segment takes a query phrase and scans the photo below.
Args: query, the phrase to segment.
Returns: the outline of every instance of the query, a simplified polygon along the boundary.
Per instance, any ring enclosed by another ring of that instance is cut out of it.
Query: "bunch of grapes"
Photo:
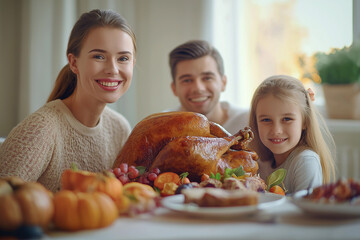
[[[154,182],[157,177],[160,173],[160,172],[159,168],[154,168],[149,172],[145,172],[139,177],[138,182],[152,186],[154,185]]]
[[[129,167],[127,163],[121,163],[119,167],[110,170],[123,185],[129,182],[138,182],[152,186],[155,180],[160,173],[160,172],[159,168],[155,168],[150,171],[145,171],[142,173],[140,173],[139,169],[132,165],[130,166]]]

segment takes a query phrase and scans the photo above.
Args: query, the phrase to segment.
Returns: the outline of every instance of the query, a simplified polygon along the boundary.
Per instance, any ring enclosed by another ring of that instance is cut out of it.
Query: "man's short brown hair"
[[[192,40],[194,41],[189,41],[185,43],[178,46],[170,52],[169,57],[169,63],[171,70],[173,81],[175,81],[176,71],[176,67],[179,62],[186,60],[191,60],[206,56],[210,56],[213,57],[217,64],[218,69],[220,76],[224,76],[224,69],[223,60],[219,52],[206,41],[200,40]]]

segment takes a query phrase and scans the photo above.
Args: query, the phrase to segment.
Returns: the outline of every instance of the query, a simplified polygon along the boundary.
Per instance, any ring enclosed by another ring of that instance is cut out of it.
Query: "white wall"
[[[0,1],[0,52],[3,57],[0,58],[0,136],[5,136],[9,130],[17,121],[17,103],[19,75],[18,68],[19,55],[12,49],[18,48],[20,41],[20,29],[11,26],[18,26],[20,23],[20,19],[16,17],[18,14],[18,8],[19,4],[15,1],[12,2],[5,7],[4,1]]]

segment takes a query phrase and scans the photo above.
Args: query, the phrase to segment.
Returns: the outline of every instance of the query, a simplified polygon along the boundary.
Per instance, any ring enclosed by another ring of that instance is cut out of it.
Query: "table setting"
[[[73,166],[61,173],[61,186],[59,191],[51,192],[39,183],[26,182],[16,176],[0,179],[0,237],[15,237],[21,239],[126,239],[130,240],[153,239],[207,239],[284,239],[288,240],[305,239],[360,239],[360,182],[352,179],[341,179],[315,187],[310,183],[307,189],[293,193],[287,191],[284,182],[287,172],[286,168],[280,168],[270,174],[265,181],[258,172],[257,153],[246,147],[254,136],[250,128],[244,128],[234,135],[228,135],[199,114],[175,112],[165,116],[157,114],[144,120],[133,131],[117,158],[112,168],[97,172],[86,171]],[[148,126],[156,126],[155,130]],[[181,124],[182,128],[174,127]]]
[[[215,209],[220,212],[218,217],[212,214],[189,214],[185,211],[179,210],[174,210],[169,202],[179,203],[179,196],[171,196],[163,199],[166,207],[162,206],[150,213],[141,214],[133,217],[120,217],[109,227],[102,229],[88,231],[72,232],[68,232],[54,231],[47,234],[45,239],[140,239],[359,239],[360,235],[360,216],[359,212],[360,206],[352,207],[357,214],[347,216],[341,213],[334,213],[330,216],[319,215],[316,211],[312,212],[306,212],[293,203],[292,197],[276,197],[276,200],[270,205],[256,211],[249,211],[245,214],[238,210],[237,214],[225,214],[221,215],[221,210]],[[330,208],[337,208],[337,206],[327,206]]]

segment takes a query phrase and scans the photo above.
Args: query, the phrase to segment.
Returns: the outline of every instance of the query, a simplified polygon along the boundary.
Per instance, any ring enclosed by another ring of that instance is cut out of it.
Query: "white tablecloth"
[[[255,215],[251,216],[227,219],[212,219],[188,216],[162,208],[157,209],[153,214],[145,214],[135,217],[121,217],[111,226],[103,229],[88,231],[82,231],[70,233],[66,232],[49,232],[46,239],[95,239],[99,240],[116,239],[126,239],[131,240],[146,239],[167,240],[176,239],[181,240],[200,239],[204,240],[241,239],[251,240],[252,239],[274,239],[278,240],[283,239],[289,240],[296,239],[303,240],[307,239],[326,240],[333,240],[360,239],[360,218],[331,218],[317,217],[303,213],[303,212],[289,201],[285,201],[285,203],[272,209],[264,210]]]

